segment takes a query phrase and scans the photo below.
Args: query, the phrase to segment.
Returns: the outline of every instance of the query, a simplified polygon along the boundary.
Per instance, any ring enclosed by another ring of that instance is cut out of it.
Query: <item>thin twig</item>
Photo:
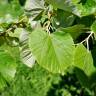
[[[76,45],[83,44],[85,41],[87,44],[87,49],[89,52],[89,41],[90,37],[95,33],[93,32],[92,32],[88,35],[89,36],[82,41],[82,42],[75,44]]]
[[[25,17],[23,18],[16,23],[13,23],[13,25],[11,25],[11,27],[4,31],[5,32],[0,33],[0,36],[4,36],[5,35],[9,32],[16,29],[18,26],[18,25],[23,24],[23,19],[24,21]]]

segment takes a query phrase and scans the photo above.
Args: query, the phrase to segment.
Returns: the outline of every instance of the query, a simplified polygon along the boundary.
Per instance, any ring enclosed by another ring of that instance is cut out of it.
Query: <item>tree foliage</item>
[[[25,92],[26,96],[30,96],[34,93],[34,96],[46,96],[49,94],[53,83],[56,81],[59,82],[56,86],[60,84],[60,79],[63,80],[62,78],[63,76],[65,80],[66,74],[71,73],[69,74],[74,74],[75,79],[81,83],[77,85],[81,86],[76,88],[80,91],[75,93],[69,92],[69,84],[67,90],[64,82],[64,86],[57,90],[54,96],[73,96],[84,95],[88,96],[88,94],[91,96],[96,95],[96,79],[95,81],[96,73],[96,46],[96,1],[94,0],[80,0],[23,0],[1,0],[0,3],[1,4],[0,9],[0,91],[7,89],[8,85],[13,89],[13,93],[9,92],[9,93],[4,92],[1,96],[10,96],[10,94],[13,96],[21,96],[22,92],[18,92],[17,87],[23,90],[24,92],[27,87],[29,88],[28,92],[29,93]],[[86,93],[82,92],[83,89],[88,91]],[[22,73],[23,72],[24,77],[20,77]],[[20,88],[24,85],[25,89]],[[25,68],[23,64],[28,65]],[[11,82],[15,82],[14,83],[10,85]],[[22,86],[18,87],[20,83]],[[37,89],[38,85],[41,87]],[[40,88],[42,91],[38,92]],[[24,67],[19,67],[22,65]],[[34,67],[38,65],[39,67]],[[59,91],[60,93],[62,95],[59,95]],[[44,73],[42,72],[44,69]],[[66,78],[70,78],[70,76]],[[53,79],[57,79],[55,81]],[[21,70],[26,70],[24,71]],[[34,69],[35,68],[35,72]]]

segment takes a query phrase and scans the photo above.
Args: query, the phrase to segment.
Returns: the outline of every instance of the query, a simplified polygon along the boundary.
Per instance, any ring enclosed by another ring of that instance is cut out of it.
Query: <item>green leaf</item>
[[[95,34],[96,30],[96,21],[94,21],[91,27],[91,29]]]
[[[79,11],[81,11],[81,16],[85,16],[93,14],[96,12],[96,1],[94,0],[86,0],[86,2],[83,6],[81,3],[79,7],[78,5]]]
[[[4,36],[0,36],[0,46],[4,44],[5,41]]]
[[[61,28],[58,30],[61,30],[70,34],[71,34],[71,35],[75,41],[77,37],[78,38],[79,35],[84,32],[83,29],[85,26],[81,24],[77,24],[79,25],[70,26],[72,27]]]
[[[27,0],[25,6],[25,10],[26,14],[30,16],[34,19],[38,18],[38,15],[39,17],[42,13],[44,9],[44,1],[42,0]]]
[[[76,4],[80,2],[82,0],[71,0],[73,4]]]
[[[5,86],[6,88],[7,84],[9,84],[13,79],[15,75],[17,66],[17,63],[20,62],[18,48],[16,47],[11,47],[6,44],[2,44],[4,45],[0,46],[0,90],[2,90]]]
[[[11,55],[7,52],[0,52],[0,72],[6,80],[10,80],[14,77],[16,70],[16,62],[12,56],[9,56]]]
[[[1,92],[6,85],[6,82],[2,75],[0,73],[0,90]]]
[[[81,44],[77,46],[75,51],[74,60],[74,65],[75,63],[74,67],[75,65],[78,69],[79,68],[84,71],[84,73],[88,76],[90,76],[95,70],[96,72],[96,69],[93,64],[93,59],[91,54],[92,53],[87,50],[86,49],[82,44]]]
[[[81,17],[83,16],[92,15],[90,14],[95,14],[96,10],[96,1],[94,0],[86,0],[86,3],[82,5],[83,4],[79,1],[81,0],[46,0],[47,3],[52,4],[54,8],[62,9],[62,10],[70,12],[76,15]]]
[[[12,47],[8,46],[5,42],[1,47],[0,45],[0,52],[5,51],[3,52],[8,52],[9,55],[12,56],[12,59],[13,57],[16,62],[20,61],[19,55],[20,57],[19,52],[19,48],[17,47]]]
[[[19,39],[15,37],[6,36],[6,38],[5,39],[7,44],[12,47],[15,47],[19,45]]]
[[[9,83],[14,77],[16,72],[16,62],[14,58],[8,53],[10,52],[5,51],[0,49],[0,90],[2,90],[7,84],[5,83]]]
[[[64,72],[68,67],[72,65],[73,61],[74,48],[73,44],[74,44],[72,39],[70,35],[67,33],[61,32],[63,31],[52,33],[53,34],[49,34],[44,31],[42,30],[44,29],[39,29],[39,28],[35,30],[31,33],[29,40],[29,46],[33,54],[36,58],[37,62],[43,67],[48,70],[54,73],[59,73],[64,74]]]
[[[10,22],[14,21],[12,20],[16,18],[17,20],[17,17],[21,15],[23,12],[22,7],[20,5],[18,0],[12,0],[11,4],[10,2],[9,4],[7,0],[0,0],[0,5],[1,3],[0,10],[0,18],[4,17],[3,18],[3,21],[9,22],[12,21]],[[10,17],[11,17],[11,18],[10,19]]]
[[[22,33],[23,28],[17,28],[14,30],[14,34],[13,32],[10,32],[9,35],[10,37],[14,37],[19,38],[21,31]]]
[[[52,22],[54,26],[58,28],[59,27],[68,27],[72,25],[75,19],[75,16],[72,14],[68,12],[58,9],[56,13],[57,15],[51,19],[53,19],[53,22]],[[62,15],[62,19],[61,17]]]
[[[78,79],[82,86],[89,89],[91,86],[91,84],[90,84],[88,76],[84,73],[85,72],[78,68],[75,68],[75,72]]]

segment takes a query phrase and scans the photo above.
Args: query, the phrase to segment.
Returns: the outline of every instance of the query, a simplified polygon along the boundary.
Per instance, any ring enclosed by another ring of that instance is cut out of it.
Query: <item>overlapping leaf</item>
[[[26,11],[27,15],[32,16],[33,19],[37,18],[43,11],[44,9],[44,1],[42,0],[27,0],[25,6],[25,13]]]

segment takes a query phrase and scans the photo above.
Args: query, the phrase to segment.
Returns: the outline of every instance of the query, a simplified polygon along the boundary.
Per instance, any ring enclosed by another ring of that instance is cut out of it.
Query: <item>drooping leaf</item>
[[[20,51],[20,57],[22,62],[29,67],[33,67],[33,66],[35,63],[35,59],[29,48],[28,44],[29,34],[30,33],[26,32],[26,30],[22,29],[19,39],[20,39],[20,49],[19,47]]]
[[[35,30],[31,33],[29,40],[29,46],[38,63],[43,67],[48,70],[54,73],[59,73],[64,74],[64,72],[68,67],[72,65],[73,61],[72,62],[73,58],[74,48],[73,44],[74,44],[71,36],[67,33],[61,32],[63,31],[59,32],[56,32],[49,35],[48,33],[47,33],[42,29],[39,28]]]
[[[84,71],[84,73],[88,76],[89,76],[96,71],[96,68],[94,67],[93,60],[92,56],[90,51],[89,51],[81,44],[77,46],[75,51],[74,60],[74,67],[75,65],[78,69],[79,68]]]

